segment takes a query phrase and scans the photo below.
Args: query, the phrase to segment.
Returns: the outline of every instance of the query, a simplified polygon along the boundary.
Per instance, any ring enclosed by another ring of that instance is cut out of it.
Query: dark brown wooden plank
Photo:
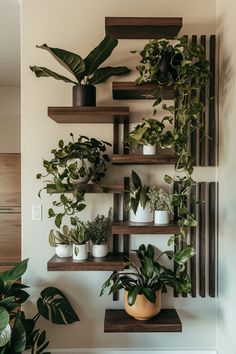
[[[190,148],[191,154],[193,161],[193,165],[195,165],[196,167],[197,159],[197,148],[196,150],[197,144],[197,131],[195,130],[191,132],[190,143]],[[196,45],[197,43],[197,35],[192,35],[192,41],[191,41],[193,45]]]
[[[205,280],[206,282],[206,259],[205,261],[206,253],[206,202],[205,204],[206,198],[206,182],[200,182],[199,185],[199,197],[201,204],[200,202],[199,211],[199,293],[201,297],[205,297],[206,295]]]
[[[118,154],[119,152],[119,125],[116,121],[113,125],[113,154]]]
[[[157,84],[151,83],[146,83],[139,85],[138,85],[134,82],[121,82],[117,81],[119,82],[112,82],[113,99],[120,99],[127,100],[125,99],[138,100],[144,100],[157,98],[159,94],[158,95],[159,90],[157,90]],[[163,87],[162,95],[164,99],[174,99],[174,91],[172,87]]]
[[[112,229],[112,233],[123,234],[165,234],[167,235],[176,233],[179,231],[179,227],[174,223],[171,223],[167,225],[156,225],[153,223],[138,223],[127,221],[120,221],[118,222],[113,222]]]
[[[114,164],[122,164],[120,165],[129,164],[134,164],[138,165],[143,164],[154,164],[163,165],[176,164],[176,163],[178,159],[175,155],[150,155],[132,154],[126,155],[128,154],[124,154],[122,155],[113,155],[111,159],[113,165]]]
[[[77,184],[76,186],[81,189],[82,189],[87,193],[123,193],[124,191],[124,186],[121,184],[92,184],[87,183],[89,184]],[[53,184],[47,184],[47,193],[54,194],[58,193],[59,192],[54,192],[55,188],[55,185]],[[65,193],[68,193],[72,191],[67,187],[69,186],[65,184]]]
[[[116,332],[114,333],[137,332],[182,332],[182,324],[178,315],[175,309],[162,309],[160,313],[151,319],[147,321],[136,320],[130,316],[123,310],[111,309],[107,309],[105,313],[104,328],[104,332],[107,333]]]
[[[117,233],[123,233],[123,252],[125,256],[127,256],[129,255],[130,245],[130,237],[129,232],[124,232],[120,231]],[[125,205],[125,201],[127,197],[128,192],[126,192],[124,193],[123,204],[123,222],[126,223],[128,222],[129,216],[129,211],[126,209]],[[124,180],[124,187],[125,191],[128,191],[130,187],[130,181],[129,177],[125,177]],[[115,223],[118,224],[119,224],[119,222]]]
[[[97,258],[89,256],[88,260],[82,261],[77,261],[72,259],[72,257],[64,258],[60,258],[55,255],[48,261],[47,266],[48,271],[119,271],[124,269],[123,265],[124,257],[123,253],[109,253],[106,257],[102,258]]]
[[[116,221],[118,220],[119,202],[119,196],[116,192],[113,197],[113,220]],[[118,252],[119,234],[113,234],[113,251],[114,253],[118,253]]]
[[[206,122],[206,115],[204,111],[202,118],[202,126],[200,130],[199,131],[199,165],[201,166],[205,166],[206,158],[205,160],[206,142],[205,136]],[[206,102],[206,89],[201,89],[200,96],[200,101],[203,105],[205,108]],[[206,35],[201,35],[200,38],[200,43],[204,49],[205,53],[206,53]],[[206,59],[206,54],[205,56]]]
[[[105,26],[106,34],[114,36],[115,38],[126,39],[139,39],[162,38],[173,38],[177,36],[182,26],[182,22],[183,22],[181,17],[105,17]]]
[[[97,124],[106,123],[118,123],[118,124],[122,123],[126,120],[129,115],[129,107],[48,107],[48,116],[56,122],[59,123],[77,123],[94,124],[99,123]]]
[[[21,213],[16,211],[17,208],[13,208],[10,211],[5,209],[1,208],[0,213],[0,262],[17,262],[21,260]]]
[[[4,207],[21,206],[21,155],[18,153],[0,153],[0,206]]]
[[[208,158],[208,165],[210,166],[214,166],[217,164],[217,160],[216,156],[217,152],[217,145],[216,126],[217,122],[216,115],[216,84],[215,80],[216,72],[216,36],[211,34],[210,39],[210,68],[211,76],[209,88],[209,97],[213,99],[209,99],[209,131]]]
[[[209,226],[209,296],[211,297],[215,297],[216,295],[216,240],[217,232],[216,228],[217,208],[217,196],[216,189],[217,185],[214,181],[209,184],[209,207],[208,211],[209,215],[208,214]]]
[[[192,297],[196,297],[196,253],[192,258],[191,256],[190,264],[191,284],[191,295]],[[196,217],[196,203],[197,199],[196,192],[196,186],[193,186],[191,191],[190,202],[190,212],[193,213]],[[196,251],[196,227],[192,227],[191,229],[190,227],[190,242]]]

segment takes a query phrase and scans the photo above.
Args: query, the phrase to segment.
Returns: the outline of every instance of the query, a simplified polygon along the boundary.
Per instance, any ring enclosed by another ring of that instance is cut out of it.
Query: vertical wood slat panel
[[[129,118],[127,118],[124,123],[123,126],[124,132],[123,141],[125,142],[129,135]],[[129,154],[129,149],[124,143],[123,148],[123,153],[125,154]]]
[[[206,184],[205,182],[201,182],[200,184],[199,182],[199,198],[200,202],[199,209],[199,294],[202,298],[206,296],[206,291],[205,284],[206,274],[205,270],[206,264],[205,258],[206,254],[206,244],[205,240],[206,232],[205,234],[206,220],[206,206],[205,202],[206,198]]]
[[[174,207],[174,221],[177,222],[179,217],[179,209],[178,207]],[[179,183],[175,181],[174,184],[173,189],[173,193],[178,193],[179,191]],[[177,251],[175,250],[179,249],[179,241],[175,241],[174,247],[174,251]],[[174,292],[174,297],[178,297],[178,294],[175,289]],[[174,270],[175,272],[177,268],[177,264],[175,263],[174,263]]]
[[[216,155],[217,138],[216,133],[216,126],[217,122],[216,115],[216,102],[215,104],[216,96],[216,90],[215,88],[216,84],[215,80],[216,70],[216,36],[211,34],[210,39],[210,68],[211,76],[209,88],[209,97],[212,98],[209,102],[209,127],[208,160],[208,165],[210,166],[214,166],[217,164]]]
[[[113,197],[113,219],[114,221],[118,221],[118,217],[119,203],[119,194],[114,194]],[[119,234],[113,234],[113,251],[114,253],[118,253],[118,252]]]
[[[208,211],[209,223],[209,274],[209,296],[211,297],[215,297],[216,291],[216,245],[217,235],[216,222],[218,218],[217,207],[217,188],[218,184],[212,181],[209,185],[209,207]]]
[[[124,234],[123,237],[123,251],[125,256],[128,256],[129,254],[129,250],[130,236],[128,234]],[[127,192],[125,192],[124,195],[123,216],[123,220],[126,221],[127,221],[129,217],[129,213],[125,208],[125,199],[127,195]],[[129,187],[130,182],[129,177],[125,177],[124,180],[124,190],[128,190],[130,186]]]
[[[190,144],[190,148],[191,154],[193,161],[193,165],[195,165],[196,167],[197,159],[197,151],[196,147],[197,141],[197,133],[195,129],[192,133],[191,131]],[[196,45],[197,43],[197,35],[192,35],[192,39],[191,41],[193,45]]]
[[[206,140],[205,136],[206,122],[206,115],[205,110],[202,117],[202,126],[200,130],[199,131],[199,165],[201,166],[205,166],[205,154]],[[205,108],[206,102],[206,89],[204,88],[205,89],[201,89],[200,96],[200,101]],[[207,35],[201,35],[200,38],[200,43],[202,46],[206,54],[206,36]],[[205,57],[206,59],[206,55],[205,54]]]
[[[113,154],[118,154],[119,152],[119,125],[118,123],[114,121],[113,126]]]
[[[196,297],[196,276],[197,272],[196,265],[196,260],[197,256],[196,254],[191,258],[190,263],[191,285],[191,295],[192,297]],[[196,186],[196,185],[192,187],[190,199],[190,212],[196,215],[196,204],[197,196],[196,191],[197,193]],[[196,251],[196,227],[192,227],[191,229],[190,227],[190,242]]]

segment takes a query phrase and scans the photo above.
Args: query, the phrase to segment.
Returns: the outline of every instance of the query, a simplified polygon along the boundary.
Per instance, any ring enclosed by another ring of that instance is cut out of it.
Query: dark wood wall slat
[[[216,291],[216,234],[217,236],[216,224],[217,212],[216,214],[217,200],[217,193],[216,189],[217,187],[217,183],[213,182],[212,181],[209,185],[209,207],[208,211],[209,227],[209,296],[211,297],[215,297]]]
[[[206,121],[206,112],[204,111],[202,118],[202,127],[199,131],[199,165],[201,166],[205,166],[205,155],[206,141],[205,137]],[[200,101],[205,108],[206,102],[206,89],[204,88],[205,89],[201,89],[200,96]],[[200,38],[200,43],[204,49],[205,53],[206,53],[206,35],[201,35]],[[206,59],[206,54],[205,57]]]
[[[129,135],[129,119],[127,118],[124,122],[123,126],[124,130],[123,138],[123,142],[125,142]],[[123,153],[125,154],[129,154],[129,149],[124,143],[123,145]]]
[[[118,221],[118,217],[119,201],[119,196],[118,194],[114,194],[113,197],[113,219],[114,221]],[[113,234],[113,251],[114,253],[118,253],[119,236],[118,234]]]
[[[210,39],[210,52],[209,56],[211,77],[210,81],[209,90],[209,97],[211,98],[209,102],[209,140],[208,149],[208,165],[210,166],[214,166],[217,164],[216,153],[217,142],[216,129],[217,120],[216,117],[216,83],[215,79],[216,71],[216,36],[211,34]]]
[[[119,124],[116,122],[114,122],[113,125],[113,154],[118,154],[119,152]]]
[[[130,238],[129,234],[124,234],[123,237],[123,251],[125,256],[128,256],[129,254],[129,248]],[[127,221],[129,218],[129,211],[126,210],[125,205],[125,201],[128,192],[125,192],[124,195],[123,215],[123,221]],[[125,177],[124,180],[124,189],[125,191],[129,189],[130,185],[130,181],[129,177]]]
[[[205,297],[206,295],[205,279],[206,279],[205,269],[206,265],[205,257],[206,255],[206,246],[205,237],[206,235],[205,231],[206,225],[206,206],[205,202],[206,198],[206,184],[205,182],[201,182],[200,184],[199,182],[199,198],[200,202],[199,209],[199,294],[201,297]]]
[[[195,255],[191,258],[190,263],[191,285],[191,295],[192,297],[196,297],[196,292],[197,294],[196,287],[196,276],[197,272],[196,265],[196,261],[197,255]],[[197,193],[196,186],[196,185],[192,187],[190,199],[190,212],[194,214],[196,217],[196,204],[197,198],[196,191]],[[196,227],[192,227],[191,229],[190,227],[190,242],[195,249],[196,251]]]
[[[196,147],[197,141],[197,135],[196,130],[195,130],[191,132],[190,139],[190,147],[191,155],[193,160],[193,164],[196,165],[197,159],[197,151]],[[197,43],[197,35],[192,35],[191,42],[194,45],[198,44]]]

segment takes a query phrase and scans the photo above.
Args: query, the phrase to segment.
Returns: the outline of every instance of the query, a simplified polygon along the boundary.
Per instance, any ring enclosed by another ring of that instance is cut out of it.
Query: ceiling
[[[0,0],[0,86],[20,86],[20,0]]]

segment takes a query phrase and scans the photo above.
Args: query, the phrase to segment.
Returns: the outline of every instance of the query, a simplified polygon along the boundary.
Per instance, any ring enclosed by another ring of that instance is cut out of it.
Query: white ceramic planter
[[[88,257],[87,244],[78,245],[74,244],[73,244],[73,259],[76,260],[86,260]]]
[[[72,245],[58,244],[55,248],[55,252],[58,257],[63,257],[61,258],[67,257],[71,257],[73,252],[73,248]]]
[[[137,209],[136,214],[132,211],[134,210],[130,210],[130,214],[129,217],[131,222],[135,222],[146,223],[153,222],[153,211],[152,213],[147,205],[145,209],[142,208],[140,204],[139,205]]]
[[[98,258],[105,257],[108,253],[108,246],[107,244],[95,245],[97,244],[92,244],[91,249],[91,253],[93,257],[100,257]]]
[[[160,225],[165,225],[169,224],[169,213],[168,211],[156,210],[155,209],[154,218],[154,223]]]
[[[148,144],[149,145],[143,145],[143,155],[155,155],[156,153],[156,145],[152,145]]]

